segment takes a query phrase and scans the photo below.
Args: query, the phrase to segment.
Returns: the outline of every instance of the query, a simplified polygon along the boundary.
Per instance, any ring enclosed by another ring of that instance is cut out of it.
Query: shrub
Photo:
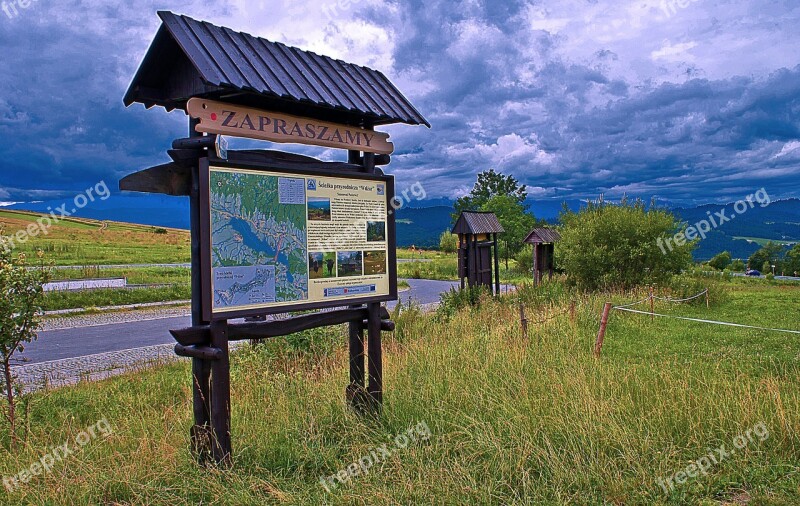
[[[489,288],[482,286],[475,286],[473,287],[467,287],[462,290],[452,288],[447,292],[440,294],[440,304],[437,310],[437,316],[441,319],[447,320],[464,308],[478,306],[482,297],[491,295]]]
[[[458,246],[458,242],[457,235],[453,234],[448,231],[444,231],[440,236],[439,243],[439,249],[443,252],[448,253],[452,253],[456,252]]]
[[[696,241],[674,240],[675,234],[684,230],[682,224],[668,211],[658,209],[651,205],[649,209],[639,200],[631,204],[624,200],[621,204],[591,203],[577,213],[566,211],[561,215],[561,240],[558,245],[560,266],[567,272],[570,282],[584,289],[626,289],[645,284],[667,284],[673,275],[690,266]]]

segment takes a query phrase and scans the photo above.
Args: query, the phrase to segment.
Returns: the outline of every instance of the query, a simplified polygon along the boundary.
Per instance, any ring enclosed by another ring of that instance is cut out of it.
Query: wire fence
[[[661,297],[657,297],[652,294],[644,299],[623,305],[613,306],[611,309],[630,313],[648,315],[652,317],[670,318],[679,320],[710,324],[733,327],[784,333],[795,334],[800,334],[800,330],[795,330],[772,328],[729,322],[705,319],[674,315],[660,314],[653,311],[645,311],[634,309],[631,307],[654,300],[658,300],[673,303],[681,303],[693,300],[703,296],[708,296],[709,291],[706,289],[701,292],[693,296],[682,299],[676,299]]]

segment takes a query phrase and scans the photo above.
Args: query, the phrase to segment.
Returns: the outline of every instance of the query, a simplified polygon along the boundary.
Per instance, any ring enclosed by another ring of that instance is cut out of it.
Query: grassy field
[[[96,265],[166,263],[185,263],[190,261],[190,240],[188,231],[122,223],[73,218],[68,218],[58,222],[48,229],[46,234],[40,234],[23,243],[16,244],[15,251],[31,255],[41,248],[45,254],[45,261],[52,262],[56,265],[71,265],[92,266]],[[36,222],[42,215],[21,211],[0,210],[0,226],[3,230],[3,235],[10,236]]]
[[[82,430],[105,417],[114,433],[96,440],[11,494],[0,488],[0,504],[255,504],[589,504],[593,505],[706,504],[794,505],[800,503],[800,336],[612,312],[601,360],[591,357],[600,311],[604,301],[627,302],[644,297],[643,293],[578,295],[555,283],[495,300],[483,300],[481,308],[455,308],[426,316],[410,307],[397,318],[397,332],[385,338],[385,410],[378,419],[355,417],[342,402],[348,372],[345,329],[306,332],[237,353],[232,361],[234,467],[228,472],[199,470],[188,453],[191,401],[189,364],[171,365],[98,383],[35,394],[29,400],[30,435],[19,454],[9,452],[9,434],[0,431],[0,476],[10,476],[28,468],[54,447],[73,440]],[[656,312],[799,330],[800,287],[747,280],[727,282],[687,279],[676,283],[675,296],[711,284],[712,305],[656,303]],[[339,472],[388,443],[389,454],[367,472],[327,492],[319,479]],[[395,437],[424,423],[430,430],[430,437],[399,446]],[[531,326],[528,341],[521,338],[518,303],[523,302]],[[699,461],[710,465],[680,485],[674,479]],[[576,300],[576,321],[563,313]]]

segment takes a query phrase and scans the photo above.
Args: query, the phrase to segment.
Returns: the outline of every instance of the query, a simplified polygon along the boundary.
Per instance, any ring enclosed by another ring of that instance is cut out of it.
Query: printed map
[[[231,172],[212,169],[210,183],[211,197],[212,273],[214,289],[213,306],[215,310],[308,300],[308,273],[306,235],[305,179],[243,172]]]

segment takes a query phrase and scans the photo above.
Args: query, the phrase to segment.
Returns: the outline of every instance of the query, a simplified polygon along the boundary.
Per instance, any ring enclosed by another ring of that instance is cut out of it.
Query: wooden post
[[[212,454],[216,463],[223,466],[230,466],[232,453],[230,427],[230,411],[231,407],[230,394],[230,367],[227,329],[228,325],[226,320],[211,322],[211,346],[222,352],[220,359],[212,362],[211,367],[211,400]]]
[[[368,311],[367,329],[368,333],[368,372],[369,370],[368,391],[372,409],[378,412],[381,410],[383,389],[381,327],[380,304],[376,303],[370,303],[367,305]]]
[[[210,375],[211,369],[209,361],[197,358],[192,358],[192,391],[194,424],[190,431],[191,441],[191,449],[200,464],[204,464],[211,456]],[[190,191],[191,267],[191,307],[192,325],[197,326],[207,323],[202,320],[202,303],[203,293],[200,258],[201,258],[199,174],[199,167],[195,166],[191,168],[192,176]],[[189,118],[189,138],[201,137],[203,134],[195,131],[195,127],[200,121]]]
[[[540,253],[538,244],[533,244],[533,268],[534,286],[539,286],[539,253]]]
[[[601,319],[601,322],[594,349],[594,356],[599,357],[601,353],[602,345],[603,347],[605,333],[610,311],[612,307],[611,302],[605,303]]]
[[[522,330],[522,335],[523,339],[527,340],[528,336],[528,321],[526,317],[524,309],[524,306],[520,301],[519,306],[520,321]]]
[[[349,384],[346,391],[346,396],[348,404],[358,412],[362,412],[365,407],[366,398],[365,379],[365,357],[364,334],[361,322],[349,322],[349,361],[350,373]]]
[[[652,285],[649,290],[650,308],[651,317],[651,321],[654,320],[654,291]]]
[[[709,290],[710,289],[706,288],[706,292],[705,297],[706,301],[707,309],[710,309],[709,291]]]
[[[500,278],[499,269],[498,242],[497,233],[493,233],[494,241],[494,257],[495,279],[495,295],[500,295]]]
[[[463,235],[459,233],[458,265],[460,282],[461,290],[464,290],[465,286],[464,278],[466,267],[466,253],[465,246],[463,239]]]

